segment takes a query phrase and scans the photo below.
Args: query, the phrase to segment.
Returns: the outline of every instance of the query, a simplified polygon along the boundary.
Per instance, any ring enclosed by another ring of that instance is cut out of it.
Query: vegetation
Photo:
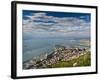
[[[85,53],[87,54],[82,55],[79,57],[78,58],[67,61],[59,61],[58,63],[50,65],[47,66],[50,68],[54,68],[67,67],[73,67],[73,64],[77,63],[76,64],[74,67],[83,66],[90,66],[91,64],[91,55],[89,50],[88,52]]]

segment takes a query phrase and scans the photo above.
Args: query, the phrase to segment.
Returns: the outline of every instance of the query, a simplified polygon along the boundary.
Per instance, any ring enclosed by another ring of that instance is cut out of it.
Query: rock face
[[[78,57],[86,52],[86,49],[74,48],[67,48],[64,46],[56,45],[54,50],[51,54],[47,55],[48,54],[42,56],[46,56],[43,58],[41,58],[37,60],[35,59],[27,61],[29,62],[24,63],[24,67],[22,68],[27,69],[33,69],[44,68],[48,68],[48,65],[50,65],[58,63],[60,61],[68,61]],[[74,63],[73,66],[76,66],[77,64],[78,63]]]

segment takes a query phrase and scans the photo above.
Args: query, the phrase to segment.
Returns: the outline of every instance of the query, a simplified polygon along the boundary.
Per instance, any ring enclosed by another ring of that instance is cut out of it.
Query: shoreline
[[[53,66],[51,65],[54,65],[62,61],[66,61],[65,62],[75,59],[76,59],[85,54],[89,52],[90,54],[90,51],[88,49],[82,48],[83,49],[79,48],[68,48],[64,46],[58,45],[57,45],[52,53],[48,54],[42,55],[42,58],[41,55],[39,59],[34,59],[34,58],[27,61],[23,62],[23,69],[33,69],[48,68]]]

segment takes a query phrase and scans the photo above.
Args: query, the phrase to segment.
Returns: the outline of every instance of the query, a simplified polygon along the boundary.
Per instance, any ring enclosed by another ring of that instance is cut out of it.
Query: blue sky
[[[64,12],[51,12],[45,11],[46,15],[49,16],[62,17],[72,17],[79,18],[79,19],[83,16],[85,16],[81,19],[84,19],[86,21],[90,21],[90,14],[88,13],[78,13]],[[23,10],[23,19],[30,19],[26,16],[33,16],[33,14],[40,13],[44,12],[42,11],[33,11],[27,10]]]
[[[89,37],[90,35],[90,30],[91,24],[90,26],[91,20],[91,14],[87,13],[81,13],[65,12],[53,12],[41,11],[37,11],[23,10],[23,35],[29,37],[27,38],[36,37],[78,37],[76,36],[81,37]]]

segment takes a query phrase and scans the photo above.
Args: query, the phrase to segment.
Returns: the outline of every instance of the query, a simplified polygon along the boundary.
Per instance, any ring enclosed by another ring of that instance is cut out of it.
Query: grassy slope
[[[76,63],[77,63],[76,67],[81,66],[90,66],[91,64],[91,57],[90,52],[87,52],[87,53],[81,56],[76,59],[75,59],[68,61],[59,61],[58,63],[51,65],[47,66],[50,68],[50,67],[54,68],[65,67],[73,67],[73,64]]]

